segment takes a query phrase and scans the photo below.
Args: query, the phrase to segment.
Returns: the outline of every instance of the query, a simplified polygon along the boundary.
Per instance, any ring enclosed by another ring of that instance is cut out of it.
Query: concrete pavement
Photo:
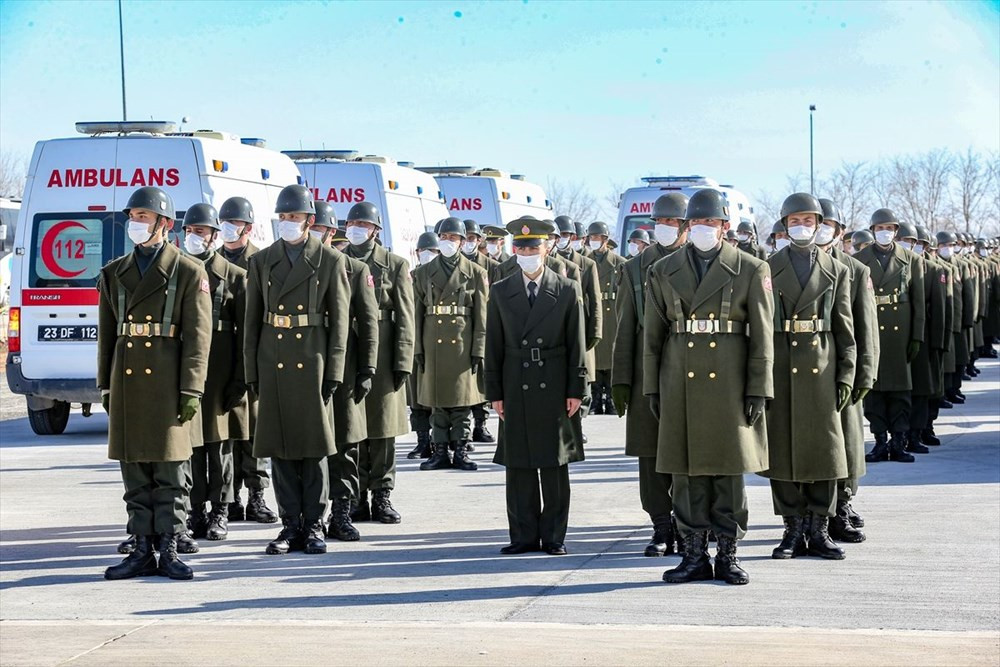
[[[228,542],[201,542],[202,552],[185,559],[197,572],[193,582],[173,582],[157,578],[105,583],[102,569],[120,560],[113,548],[123,538],[124,510],[118,465],[106,460],[106,418],[72,416],[67,435],[34,437],[25,419],[0,422],[0,664],[105,664],[154,662],[166,655],[179,664],[300,663],[335,649],[338,662],[438,664],[630,664],[657,659],[692,664],[998,664],[1000,654],[1000,364],[980,361],[984,374],[964,387],[970,402],[943,413],[937,430],[945,444],[911,464],[872,464],[854,506],[866,517],[868,542],[848,546],[845,561],[773,561],[768,554],[781,536],[780,520],[773,515],[766,480],[748,476],[751,530],[739,551],[752,583],[742,588],[713,583],[668,587],[659,578],[678,558],[645,559],[641,554],[650,532],[638,502],[636,461],[621,455],[624,422],[606,415],[586,420],[588,461],[571,466],[573,495],[567,557],[498,555],[507,541],[502,468],[491,464],[492,447],[478,446],[479,472],[419,472],[416,462],[399,459],[399,480],[392,500],[404,517],[401,525],[361,524],[361,543],[332,543],[326,556],[265,556],[262,549],[278,530],[272,525],[234,523]],[[398,637],[387,650],[374,657],[371,646],[383,636]],[[407,436],[397,446],[404,456],[414,442]],[[166,650],[172,641],[190,648]],[[209,648],[193,650],[204,637]]]

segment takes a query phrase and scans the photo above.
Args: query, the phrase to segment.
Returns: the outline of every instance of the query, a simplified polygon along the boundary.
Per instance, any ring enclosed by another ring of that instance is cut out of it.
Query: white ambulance
[[[641,179],[646,185],[628,189],[621,195],[618,208],[617,229],[620,247],[627,247],[629,233],[638,228],[646,229],[652,234],[653,224],[650,217],[653,204],[661,195],[671,192],[680,192],[689,197],[699,189],[711,188],[721,192],[730,205],[730,221],[734,230],[741,221],[751,222],[756,227],[756,219],[750,200],[741,192],[728,185],[721,185],[715,180],[700,176],[652,176]]]
[[[206,202],[218,207],[227,198],[238,195],[249,199],[261,221],[273,218],[274,204],[281,187],[298,182],[300,177],[291,159],[263,147],[263,142],[214,131],[176,132],[174,123],[157,121],[77,123],[77,131],[86,136],[38,141],[31,159],[14,241],[6,374],[11,391],[26,395],[31,426],[37,434],[59,434],[65,429],[72,403],[82,403],[84,416],[89,415],[91,403],[101,400],[96,385],[98,302],[96,283],[102,265],[133,250],[125,230],[126,216],[121,212],[132,192],[143,186],[157,186],[173,197],[178,219],[172,235],[175,242],[184,211],[192,204]],[[254,244],[266,246],[274,239],[271,224],[255,224],[252,236]]]
[[[524,215],[529,215],[539,219],[549,219],[553,218],[552,205],[542,187],[525,180],[523,175],[513,175],[494,169],[477,169],[473,167],[421,167],[420,170],[434,175],[442,191],[451,215],[463,220],[474,219],[480,226],[489,225],[501,226]]]
[[[416,244],[420,234],[448,215],[439,187],[432,177],[413,168],[412,163],[395,161],[388,157],[371,155],[359,156],[356,151],[326,150],[299,150],[283,152],[294,160],[306,184],[311,190],[315,199],[330,202],[341,225],[354,204],[369,201],[377,206],[381,214],[383,226],[380,236],[381,243],[394,253],[403,257],[413,266],[417,265]]]

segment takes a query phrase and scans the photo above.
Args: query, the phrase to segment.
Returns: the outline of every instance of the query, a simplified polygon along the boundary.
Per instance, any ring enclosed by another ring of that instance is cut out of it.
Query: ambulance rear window
[[[84,213],[38,213],[33,219],[29,287],[95,287],[101,267],[113,257],[113,232],[116,214],[108,212],[88,212]]]
[[[652,236],[654,224],[649,216],[643,215],[629,216],[625,218],[621,232],[622,245],[624,245],[632,232],[637,229],[645,229]]]

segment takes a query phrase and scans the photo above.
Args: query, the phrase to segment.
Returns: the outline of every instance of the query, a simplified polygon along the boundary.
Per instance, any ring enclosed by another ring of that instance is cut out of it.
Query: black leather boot
[[[871,463],[885,461],[889,461],[889,452],[888,433],[874,433],[875,445],[871,451],[865,455],[866,462]]]
[[[914,462],[916,457],[906,452],[907,436],[907,432],[894,432],[888,444],[889,448],[889,460],[897,462]]]
[[[683,538],[677,527],[676,517],[672,512],[671,517],[671,527],[675,538],[677,555],[682,556],[684,555],[684,545]]]
[[[221,541],[226,539],[228,535],[228,504],[213,502],[211,511],[208,517],[207,539],[214,541]]]
[[[250,490],[246,510],[246,520],[264,524],[277,523],[278,517],[276,513],[267,507],[262,488],[255,490]]]
[[[846,505],[847,516],[852,526],[856,528],[863,528],[865,525],[865,521],[861,515],[854,510],[850,502],[849,501]]]
[[[663,572],[663,581],[669,583],[684,583],[710,580],[714,579],[714,573],[707,549],[707,535],[704,531],[684,536],[684,555],[679,565],[675,568]]]
[[[905,451],[912,453],[918,453],[922,454],[929,453],[930,450],[925,446],[920,443],[920,436],[921,432],[918,428],[910,431],[906,436],[906,440]]]
[[[951,409],[955,406],[947,398],[943,397],[938,400],[938,409]]]
[[[183,531],[177,535],[177,552],[183,554],[191,554],[200,552],[200,547],[197,542],[193,537],[191,531]]]
[[[845,558],[845,552],[833,542],[828,531],[829,518],[811,513],[808,537],[808,554],[826,559],[841,560]]]
[[[473,442],[488,443],[494,443],[495,439],[489,430],[485,419],[475,421],[472,437]]]
[[[193,578],[193,570],[178,558],[177,543],[177,534],[165,533],[159,536],[159,560],[156,574],[176,580],[189,580]]]
[[[920,441],[925,445],[935,447],[941,445],[941,441],[936,435],[934,431],[933,424],[920,432]]]
[[[240,494],[240,489],[234,489],[234,501],[229,504],[228,513],[228,522],[236,522],[246,520],[245,511]]]
[[[804,519],[800,516],[783,516],[784,530],[782,539],[778,546],[773,549],[772,554],[772,559],[789,559],[798,557],[806,554],[806,544],[804,534]]]
[[[207,536],[208,524],[208,515],[205,513],[203,505],[196,507],[192,507],[187,524],[188,529],[191,531],[191,537],[195,539],[202,539]]]
[[[964,396],[960,396],[957,390],[952,389],[947,391],[946,394],[947,399],[953,404],[964,404],[965,400]]]
[[[657,557],[675,553],[675,537],[671,517],[666,519],[654,521],[654,530],[650,541],[645,548],[644,552],[644,556],[649,557]]]
[[[283,527],[276,538],[267,545],[265,552],[271,555],[279,555],[286,554],[291,551],[296,551],[304,549],[304,538],[301,526],[301,519],[297,518],[282,518]]]
[[[828,532],[832,539],[843,542],[852,543],[859,543],[865,541],[866,537],[864,533],[853,526],[848,513],[848,502],[837,500],[836,515],[829,522]]]
[[[447,469],[451,468],[451,462],[449,452],[449,443],[433,443],[433,452],[428,460],[420,464],[420,470],[432,470]]]
[[[363,497],[358,501],[352,501],[351,506],[350,517],[353,523],[362,522],[366,522],[371,520],[371,515],[367,491],[361,491]]]
[[[718,535],[717,553],[714,564],[714,579],[732,585],[745,585],[749,583],[749,575],[740,567],[737,555],[737,539],[728,536]]]
[[[327,552],[327,548],[322,521],[313,521],[307,526],[304,532],[304,538],[305,542],[303,550],[305,554],[322,554]]]
[[[139,576],[147,576],[157,574],[156,558],[150,540],[147,536],[132,536],[135,542],[133,550],[129,555],[118,564],[106,569],[104,578],[108,580],[118,580],[131,578]]]
[[[130,554],[134,551],[136,544],[136,538],[134,535],[130,535],[125,541],[120,542],[117,548],[117,553],[125,555]]]
[[[456,448],[453,459],[452,466],[454,468],[467,471],[473,471],[478,469],[478,464],[468,458],[467,452],[468,448],[468,443],[461,441]]]
[[[387,489],[380,489],[372,492],[371,516],[373,521],[377,521],[387,524],[398,524],[401,520],[401,516],[393,507],[390,501],[391,490]]]
[[[360,533],[353,525],[350,518],[350,499],[346,498],[333,498],[333,505],[326,534],[330,538],[334,538],[341,541],[358,541],[360,538]]]
[[[431,451],[430,435],[429,431],[417,431],[417,445],[407,455],[407,459],[413,460],[418,458],[423,459],[429,458]]]

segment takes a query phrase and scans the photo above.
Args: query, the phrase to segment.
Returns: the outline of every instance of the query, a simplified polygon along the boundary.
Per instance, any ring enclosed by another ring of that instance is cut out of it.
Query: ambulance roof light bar
[[[474,175],[482,176],[504,178],[509,178],[509,174],[497,169],[491,168],[485,168],[477,171]]]
[[[290,150],[282,151],[282,153],[294,161],[303,160],[333,160],[346,161],[355,159],[358,155],[358,152],[354,150],[333,150],[321,149],[319,150]]]
[[[476,173],[477,168],[473,166],[437,166],[433,167],[427,166],[415,168],[419,171],[433,175],[472,175]]]
[[[95,136],[96,135],[117,133],[115,134],[143,133],[164,135],[173,133],[177,131],[177,123],[170,121],[154,121],[109,121],[87,122],[77,122],[74,127],[78,133]]]
[[[353,161],[358,162],[384,164],[395,164],[395,160],[389,157],[370,154],[354,158]]]
[[[690,176],[652,176],[640,178],[641,180],[650,185],[661,183],[668,183],[674,185],[703,186],[720,187],[716,180],[697,175]]]
[[[248,137],[240,138],[240,142],[245,145],[262,148],[266,148],[266,140],[262,138]]]

